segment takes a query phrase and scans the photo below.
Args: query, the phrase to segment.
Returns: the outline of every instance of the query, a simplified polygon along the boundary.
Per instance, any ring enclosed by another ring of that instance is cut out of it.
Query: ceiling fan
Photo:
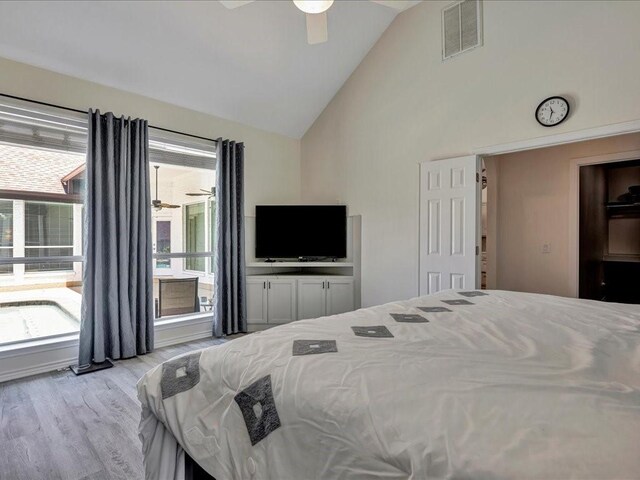
[[[158,174],[159,166],[154,166],[156,175],[156,193],[155,198],[152,202],[152,206],[156,211],[160,211],[164,208],[168,208],[172,209],[179,208],[181,207],[178,205],[170,204],[161,202],[158,198]]]
[[[194,192],[186,193],[187,196],[200,196],[215,197],[216,192],[215,187],[211,187],[211,189],[210,190],[200,189],[200,192]]]
[[[328,38],[327,21],[327,11],[333,4],[335,0],[292,0],[296,7],[306,14],[307,38],[309,44],[317,44],[326,42]],[[400,11],[402,11],[420,2],[420,0],[369,0],[375,3]],[[234,9],[256,1],[254,0],[219,0],[227,9]]]

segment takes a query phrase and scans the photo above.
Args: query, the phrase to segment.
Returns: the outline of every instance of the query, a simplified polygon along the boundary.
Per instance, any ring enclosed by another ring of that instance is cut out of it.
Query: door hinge
[[[480,247],[478,246],[476,246],[476,256],[480,254]]]
[[[476,182],[479,183],[480,181],[480,175],[477,171],[476,173]]]

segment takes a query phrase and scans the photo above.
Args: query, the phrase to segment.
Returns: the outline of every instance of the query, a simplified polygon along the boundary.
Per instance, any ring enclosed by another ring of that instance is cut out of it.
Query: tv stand
[[[262,330],[280,324],[302,319],[322,317],[354,310],[360,308],[360,254],[361,216],[350,216],[347,220],[347,257],[339,259],[330,257],[301,257],[294,259],[255,258],[255,217],[246,217],[246,287],[248,331]]]

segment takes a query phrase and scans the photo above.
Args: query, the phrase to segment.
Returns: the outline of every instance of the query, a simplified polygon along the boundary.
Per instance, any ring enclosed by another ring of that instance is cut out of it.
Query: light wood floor
[[[77,377],[68,370],[46,374],[0,384],[0,480],[79,479],[96,480],[115,479],[132,480],[143,479],[141,445],[137,433],[140,416],[140,407],[136,391],[136,382],[147,371],[161,362],[179,354],[224,342],[224,340],[209,339],[159,349],[150,354],[136,358],[117,362],[114,368]]]

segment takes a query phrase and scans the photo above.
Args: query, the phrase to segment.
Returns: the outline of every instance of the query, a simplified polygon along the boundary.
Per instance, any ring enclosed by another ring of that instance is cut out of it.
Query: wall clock
[[[538,106],[535,112],[536,119],[542,126],[549,127],[555,126],[563,122],[568,117],[570,109],[569,102],[564,97],[558,96],[552,96],[542,101]]]

